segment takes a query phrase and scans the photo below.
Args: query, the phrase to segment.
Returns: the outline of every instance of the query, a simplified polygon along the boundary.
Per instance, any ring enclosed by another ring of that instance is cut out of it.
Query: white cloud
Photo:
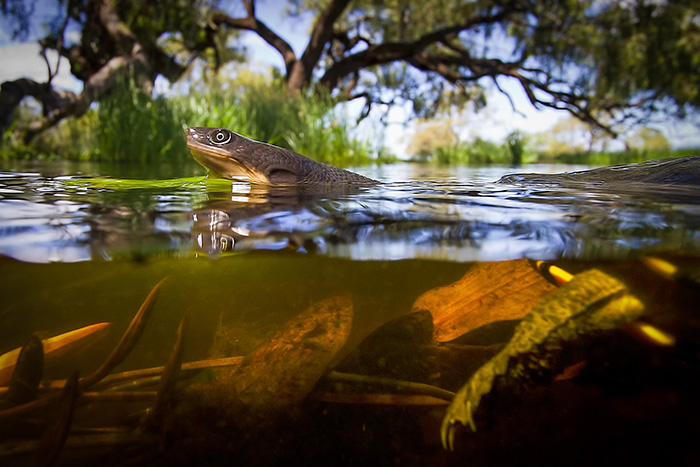
[[[9,43],[11,39],[9,34],[8,34],[4,28],[0,28],[0,44],[4,45]]]

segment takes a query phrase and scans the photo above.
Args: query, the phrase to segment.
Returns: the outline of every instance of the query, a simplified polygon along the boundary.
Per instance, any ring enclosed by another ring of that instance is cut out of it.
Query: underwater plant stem
[[[327,376],[327,379],[332,382],[341,382],[359,384],[368,384],[379,385],[392,388],[396,390],[409,391],[415,394],[421,394],[433,396],[450,402],[456,394],[438,387],[426,384],[388,378],[362,375],[345,373],[334,371],[330,371]]]
[[[153,309],[161,288],[167,277],[155,285],[143,303],[119,342],[117,346],[102,365],[94,372],[80,381],[81,389],[86,389],[98,382],[108,375],[115,367],[123,361],[133,348],[139,339],[144,329],[148,317]]]

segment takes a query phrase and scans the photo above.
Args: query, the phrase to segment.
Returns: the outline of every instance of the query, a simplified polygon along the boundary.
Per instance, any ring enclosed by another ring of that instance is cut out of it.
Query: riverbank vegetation
[[[513,131],[500,143],[484,140],[478,137],[462,138],[458,133],[469,133],[470,123],[453,116],[419,121],[407,149],[413,160],[441,164],[483,165],[496,164],[516,166],[525,163],[555,163],[593,165],[609,165],[639,162],[646,160],[695,155],[700,155],[700,148],[671,149],[669,142],[660,131],[644,126],[640,126],[626,134],[626,138],[613,138],[574,118],[563,119],[546,132],[531,134]]]
[[[0,149],[2,158],[51,160],[59,159],[138,164],[149,164],[165,162],[176,165],[194,163],[186,146],[184,130],[187,126],[201,126],[226,127],[253,139],[284,147],[326,163],[343,166],[360,165],[382,160],[376,154],[386,154],[385,150],[353,137],[352,126],[328,95],[301,95],[291,99],[282,83],[271,78],[245,71],[232,79],[218,78],[204,86],[193,86],[189,91],[169,96],[152,96],[144,92],[129,79],[123,80],[110,95],[87,111],[83,117],[66,119],[38,136],[30,143],[25,143],[19,138],[12,138]],[[18,122],[31,118],[31,108],[21,107],[17,110],[27,115]]]
[[[329,96],[316,94],[290,99],[282,82],[246,70],[233,79],[219,79],[170,96],[152,96],[144,92],[130,80],[124,80],[109,97],[93,107],[81,118],[68,118],[39,135],[28,144],[10,135],[0,150],[0,159],[64,160],[121,163],[146,166],[166,162],[172,166],[195,165],[186,146],[183,129],[187,126],[220,126],[233,129],[248,137],[287,148],[326,163],[341,166],[359,166],[371,163],[388,163],[398,161],[382,143],[371,143],[352,136],[356,128],[355,122],[343,114]],[[420,123],[408,146],[409,160],[447,165],[518,165],[524,163],[551,163],[609,165],[700,154],[700,148],[671,149],[663,136],[644,127],[629,139],[627,149],[609,151],[590,146],[604,146],[609,140],[586,141],[585,125],[572,130],[572,119],[565,120],[547,133],[527,134],[514,131],[501,143],[481,139],[461,140],[455,131],[458,126],[452,119],[444,118]],[[17,125],[32,119],[32,108],[26,105],[18,108]]]

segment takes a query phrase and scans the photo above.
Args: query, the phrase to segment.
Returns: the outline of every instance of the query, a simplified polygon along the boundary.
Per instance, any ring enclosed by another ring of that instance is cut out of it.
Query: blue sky
[[[550,110],[537,110],[532,107],[516,84],[507,80],[500,80],[499,84],[511,95],[517,112],[513,110],[511,103],[489,83],[487,90],[488,107],[477,114],[465,114],[460,136],[466,139],[477,137],[501,143],[506,135],[515,130],[527,133],[545,132],[557,122],[570,116],[567,112]],[[0,25],[0,82],[16,79],[23,76],[45,81],[47,76],[46,65],[35,42],[23,44],[11,43],[6,26]],[[308,40],[307,34],[314,19],[309,15],[296,18],[285,17],[283,13],[284,7],[277,2],[268,2],[257,4],[258,16],[262,19],[291,45],[297,56],[301,56]],[[409,109],[396,107],[389,114],[389,126],[378,131],[377,119],[368,119],[359,126],[359,135],[369,139],[382,138],[391,151],[399,155],[404,154],[412,133],[416,130],[414,124],[403,125]],[[252,64],[263,68],[271,66],[282,68],[284,64],[279,54],[253,33],[243,33],[241,39],[246,47]],[[662,130],[673,146],[700,146],[700,130],[691,124],[673,121],[655,127]],[[59,75],[54,80],[55,86],[78,91],[82,84],[70,75],[68,62],[62,58]],[[361,109],[363,103],[358,101],[348,106],[347,111],[349,117],[354,117]],[[230,13],[235,16],[244,14],[242,5],[236,2]],[[35,37],[42,34],[40,23],[33,25]],[[56,54],[49,53],[48,58],[53,68],[56,63]],[[162,92],[169,85],[163,80],[157,86]]]

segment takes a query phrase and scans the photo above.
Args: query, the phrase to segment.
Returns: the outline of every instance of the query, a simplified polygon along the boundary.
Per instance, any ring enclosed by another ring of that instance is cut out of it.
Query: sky
[[[491,84],[487,88],[487,107],[479,113],[465,115],[468,125],[462,129],[460,137],[466,140],[477,137],[499,143],[510,133],[515,130],[530,134],[548,131],[557,121],[570,117],[567,112],[548,109],[538,110],[531,105],[524,94],[513,81],[499,80],[500,86],[510,94],[514,105]],[[36,42],[18,44],[11,41],[6,28],[0,23],[0,83],[22,77],[29,77],[39,81],[45,81],[47,77],[47,67]],[[388,117],[389,126],[378,125],[376,115],[362,122],[357,131],[360,138],[371,139],[382,138],[391,152],[399,156],[405,156],[411,135],[417,130],[413,123],[405,124],[408,108],[394,107]],[[310,15],[294,18],[283,17],[283,8],[279,3],[267,1],[257,4],[258,15],[292,46],[297,56],[301,56],[308,41],[308,35],[313,19]],[[254,33],[245,33],[240,37],[248,52],[252,64],[263,69],[272,66],[283,68],[281,56]],[[674,147],[700,147],[700,129],[688,123],[671,121],[655,127],[662,131]],[[70,74],[70,67],[66,59],[62,59],[58,73],[53,82],[56,87],[80,91],[82,84]],[[353,120],[364,104],[360,99],[347,106],[346,113]],[[167,92],[170,84],[164,79],[156,82],[156,91]],[[48,58],[53,69],[56,65],[57,55],[49,51]],[[243,9],[237,2],[231,15],[244,15]],[[35,36],[41,36],[41,26],[34,24]],[[619,149],[621,145],[609,149]]]

